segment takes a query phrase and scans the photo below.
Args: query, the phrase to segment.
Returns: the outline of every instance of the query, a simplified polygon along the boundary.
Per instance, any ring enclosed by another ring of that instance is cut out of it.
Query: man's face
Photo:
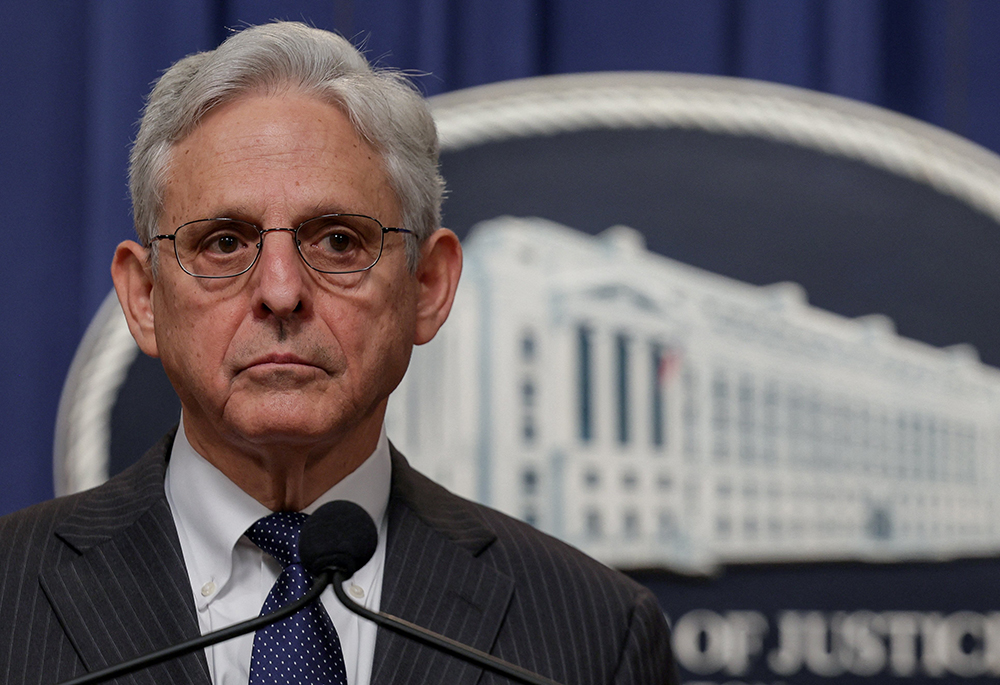
[[[416,280],[406,267],[404,235],[387,233],[382,257],[373,269],[359,274],[325,275],[304,265],[288,232],[267,233],[258,262],[246,275],[216,280],[191,277],[179,268],[169,242],[160,243],[159,269],[151,295],[157,353],[181,399],[187,432],[196,448],[209,452],[217,442],[247,453],[279,444],[304,446],[319,453],[336,447],[351,433],[377,437],[387,397],[403,376],[414,339]],[[225,216],[252,222],[263,228],[295,227],[307,219],[326,213],[356,213],[374,217],[387,226],[399,226],[400,210],[376,152],[360,139],[341,110],[311,97],[292,92],[273,96],[247,96],[213,110],[172,152],[160,230],[168,234],[187,221]]]

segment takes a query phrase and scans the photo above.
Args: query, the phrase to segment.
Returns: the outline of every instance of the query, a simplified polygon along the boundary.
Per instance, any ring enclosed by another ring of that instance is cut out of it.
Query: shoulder
[[[676,683],[669,631],[662,609],[650,590],[578,550],[510,516],[455,495],[414,470],[399,453],[393,450],[393,481],[390,508],[390,547],[393,539],[393,522],[397,522],[396,536],[412,536],[418,532],[414,520],[431,533],[420,533],[421,548],[410,538],[397,544],[426,557],[432,537],[448,539],[451,549],[459,548],[470,562],[466,568],[490,567],[490,578],[510,588],[505,620],[494,646],[498,654],[519,655],[523,665],[567,683]],[[456,564],[453,557],[447,563]]]
[[[4,516],[0,518],[0,540],[4,541],[0,555],[0,568],[3,568],[3,560],[19,556],[27,551],[42,548],[52,539],[53,533],[60,523],[73,515],[85,498],[80,495],[73,495],[43,502]]]
[[[51,549],[63,549],[68,542],[71,548],[104,538],[108,525],[117,528],[126,525],[163,497],[163,476],[172,439],[172,432],[144,455],[138,462],[107,482],[93,489],[39,503],[4,516],[0,517],[0,540],[5,541],[0,547],[0,570],[6,572],[4,565],[11,559],[30,559]]]
[[[623,574],[600,563],[573,547],[519,520],[493,509],[458,496],[413,469],[397,451],[393,450],[393,498],[400,501],[428,525],[470,551],[473,555],[488,557],[495,566],[518,576],[558,570],[560,577],[592,582],[615,588],[624,596],[643,594],[646,589]]]

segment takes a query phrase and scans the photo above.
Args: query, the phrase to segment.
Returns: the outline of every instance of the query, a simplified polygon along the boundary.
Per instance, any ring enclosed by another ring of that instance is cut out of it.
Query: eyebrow
[[[363,210],[347,208],[340,205],[327,203],[311,205],[304,211],[299,214],[299,218],[293,224],[298,225],[307,220],[321,216],[333,214],[356,214],[371,216],[371,214]],[[228,218],[237,219],[257,225],[261,224],[258,212],[252,210],[246,205],[236,205],[224,210],[217,211],[210,217],[203,218]]]

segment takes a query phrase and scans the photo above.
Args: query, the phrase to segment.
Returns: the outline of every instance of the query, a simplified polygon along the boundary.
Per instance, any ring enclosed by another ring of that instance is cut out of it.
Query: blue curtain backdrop
[[[164,0],[45,0],[33,3],[5,0],[0,3],[0,217],[0,291],[4,299],[0,339],[0,515],[52,496],[51,445],[59,392],[75,348],[91,316],[111,286],[108,266],[115,245],[132,234],[125,174],[127,152],[144,96],[157,75],[182,55],[216,46],[233,28],[278,18],[300,20],[350,36],[380,63],[422,74],[417,81],[428,95],[489,82],[552,73],[617,70],[665,70],[750,77],[820,90],[884,106],[950,129],[1000,152],[1000,4],[994,0],[517,0]]]

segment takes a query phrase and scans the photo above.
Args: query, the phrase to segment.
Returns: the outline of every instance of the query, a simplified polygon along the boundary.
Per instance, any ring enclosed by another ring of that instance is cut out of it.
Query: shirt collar
[[[179,536],[187,569],[199,607],[211,601],[218,593],[204,599],[200,589],[210,580],[221,590],[229,580],[232,572],[233,550],[246,530],[257,520],[272,512],[242,490],[218,469],[195,451],[188,441],[181,421],[172,449],[165,476],[165,492]],[[391,461],[385,429],[383,424],[375,451],[361,465],[302,511],[310,514],[326,502],[342,499],[357,503],[370,515],[379,530],[384,530],[383,522],[388,504],[391,481]]]

